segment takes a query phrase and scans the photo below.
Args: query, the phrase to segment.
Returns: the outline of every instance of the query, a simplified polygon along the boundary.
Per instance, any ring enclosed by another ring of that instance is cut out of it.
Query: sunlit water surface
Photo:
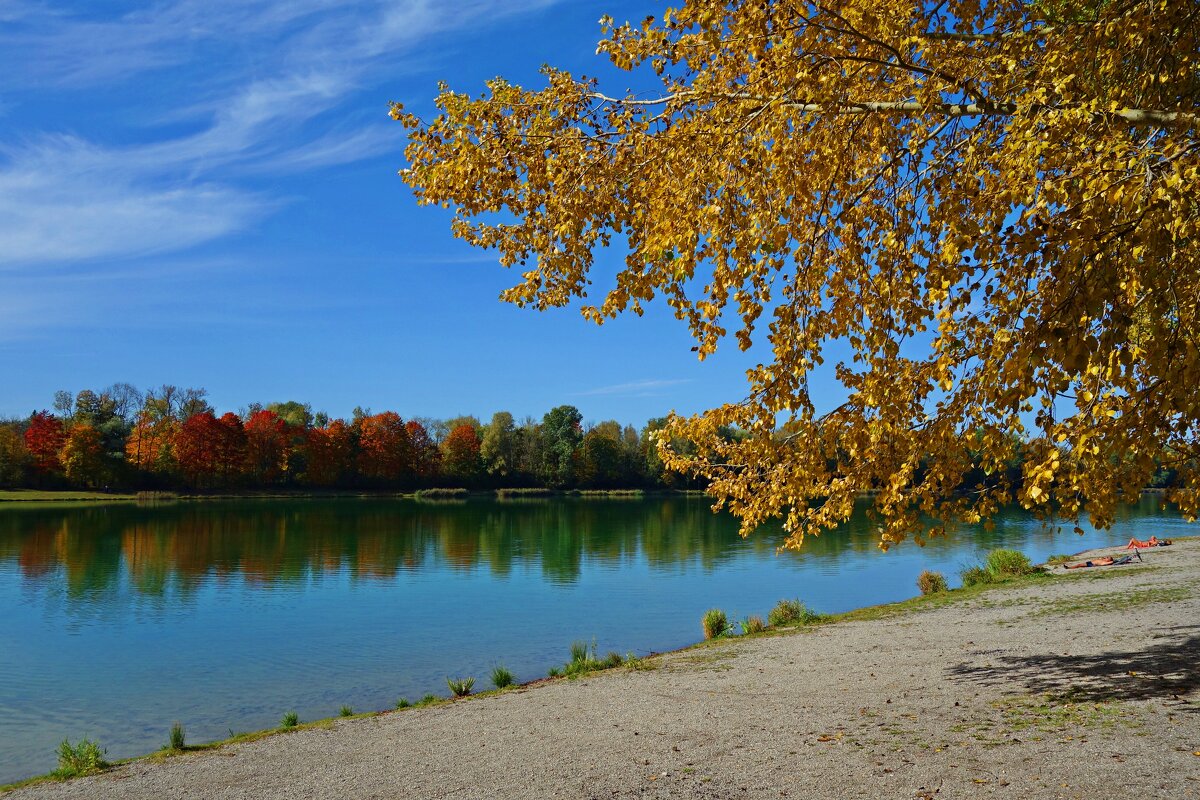
[[[920,548],[910,543],[881,554],[864,514],[838,531],[807,542],[803,553],[775,553],[781,532],[767,529],[743,541],[732,518],[713,514],[704,498],[435,503],[400,500],[255,501],[183,503],[158,507],[11,505],[0,508],[0,784],[50,770],[59,741],[91,736],[116,759],[161,748],[173,721],[182,721],[192,744],[277,725],[282,714],[295,709],[303,720],[333,716],[344,703],[359,711],[390,708],[398,698],[447,693],[446,676],[473,676],[486,689],[491,668],[503,663],[521,680],[533,679],[566,660],[572,640],[595,640],[600,651],[645,653],[683,646],[700,639],[699,617],[709,607],[722,607],[734,619],[765,613],[779,598],[799,597],[817,611],[834,612],[913,596],[921,569],[942,570],[955,586],[959,570],[996,546],[1019,548],[1033,559],[1150,536],[1184,535],[1188,526],[1155,496],[1125,508],[1113,530],[1078,534],[1050,529],[1017,510],[1001,515],[993,532],[967,528]]]

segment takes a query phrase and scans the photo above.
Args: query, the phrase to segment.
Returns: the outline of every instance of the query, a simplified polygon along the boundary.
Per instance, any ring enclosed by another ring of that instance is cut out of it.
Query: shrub
[[[354,713],[351,707],[347,705],[342,705],[339,711],[339,715],[342,717],[348,717],[353,716]]]
[[[169,749],[179,751],[185,749],[185,732],[184,728],[180,722],[175,722],[170,729],[169,738]]]
[[[657,664],[652,662],[647,658],[637,656],[631,651],[625,655],[623,662],[628,669],[635,671],[645,671],[657,669]]]
[[[768,624],[773,627],[800,621],[804,615],[806,610],[805,606],[799,599],[788,600],[784,599],[778,602],[768,615]]]
[[[53,774],[60,778],[66,778],[86,775],[101,771],[108,766],[103,758],[104,752],[98,744],[84,737],[78,744],[73,745],[66,739],[60,744],[57,753],[58,767]]]
[[[963,570],[960,574],[963,587],[969,587],[993,583],[994,577],[991,572],[979,566],[973,566]]]
[[[721,636],[726,633],[729,627],[729,623],[725,612],[719,609],[714,608],[706,611],[702,618],[702,626],[705,639],[713,639]]]
[[[803,602],[797,599],[791,600],[781,600],[768,614],[768,624],[772,627],[794,623],[799,623],[805,625],[818,623],[828,619],[828,615],[819,613],[808,609]]]
[[[743,635],[761,633],[767,630],[767,625],[760,616],[755,615],[742,620],[740,624]]]
[[[503,666],[496,666],[491,673],[491,680],[493,684],[498,690],[514,684],[514,676],[512,672]]]
[[[281,727],[285,729],[290,729],[296,727],[299,723],[299,718],[297,712],[291,711],[285,714],[281,721]]]
[[[470,694],[475,682],[475,677],[470,677],[459,679],[452,679],[447,676],[446,682],[453,695],[457,697],[463,697]]]
[[[412,705],[406,698],[400,698],[397,702],[395,706],[397,710],[408,708]]]
[[[610,651],[603,660],[599,662],[599,667],[602,669],[609,669],[619,666],[623,663],[623,659],[621,655],[614,651]]]
[[[917,585],[922,595],[928,595],[946,592],[948,587],[945,577],[941,573],[925,570],[920,573],[917,579]]]
[[[994,576],[998,578],[1016,577],[1029,574],[1036,571],[1027,556],[1019,551],[1008,549],[997,549],[989,553],[986,562],[986,569]]]

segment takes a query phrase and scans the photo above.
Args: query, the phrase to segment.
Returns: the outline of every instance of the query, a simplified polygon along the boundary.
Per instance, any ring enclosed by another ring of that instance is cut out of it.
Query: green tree
[[[565,487],[572,483],[574,476],[573,464],[575,455],[583,436],[581,425],[583,416],[575,406],[563,405],[554,408],[544,416],[540,428],[543,461],[541,474],[548,484],[555,487]]]
[[[499,411],[494,414],[490,422],[483,430],[481,445],[481,455],[487,472],[498,477],[505,477],[518,470],[518,434],[512,414],[506,411]]]

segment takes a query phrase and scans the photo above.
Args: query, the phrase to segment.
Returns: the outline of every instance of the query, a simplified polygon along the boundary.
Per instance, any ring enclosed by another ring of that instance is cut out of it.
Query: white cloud
[[[501,7],[490,0],[360,0],[173,0],[105,19],[20,0],[0,0],[0,19],[12,22],[0,30],[0,68],[22,75],[30,88],[103,86],[128,106],[104,111],[135,126],[124,144],[101,143],[111,132],[16,131],[22,140],[0,140],[0,268],[141,256],[185,249],[253,226],[285,201],[252,183],[255,176],[298,173],[372,157],[402,144],[398,126],[363,121],[361,110],[346,107],[346,100],[361,86],[388,74],[433,34],[551,5],[558,0],[508,0]],[[189,121],[189,133],[166,135],[137,124],[172,119]],[[157,95],[128,87],[134,78],[158,89]]]
[[[575,393],[576,396],[615,395],[628,396],[655,396],[659,394],[658,390],[691,382],[691,379],[648,379],[600,387],[585,391]]]

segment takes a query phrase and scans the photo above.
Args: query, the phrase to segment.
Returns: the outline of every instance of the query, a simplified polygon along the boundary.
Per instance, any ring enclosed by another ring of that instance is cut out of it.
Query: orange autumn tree
[[[1171,497],[1192,520],[1200,510],[1200,190],[1200,5],[1172,0],[1089,1],[851,0],[829,5],[787,0],[690,0],[636,26],[605,21],[599,51],[647,92],[608,93],[595,81],[546,67],[544,88],[529,90],[495,78],[477,98],[441,86],[437,116],[427,121],[395,104],[391,114],[410,130],[404,178],[422,203],[454,208],[453,233],[521,272],[503,299],[539,310],[579,302],[585,317],[600,323],[660,298],[689,327],[701,359],[729,340],[759,356],[744,396],[692,418],[672,416],[657,437],[665,464],[709,478],[711,492],[742,520],[744,533],[770,517],[783,517],[792,545],[849,517],[860,494],[870,491],[882,546],[986,518],[1014,499],[1034,511],[1111,524],[1118,501],[1146,485],[1161,462],[1180,476]],[[627,255],[615,275],[596,273],[595,252],[617,242]],[[841,386],[829,403],[814,395],[814,380]],[[1017,481],[1005,471],[1018,454],[1024,457]],[[730,425],[746,436],[721,437]]]
[[[474,426],[467,424],[460,424],[450,431],[440,446],[442,468],[447,476],[467,482],[477,479],[482,471],[482,462],[480,456],[481,440]]]

